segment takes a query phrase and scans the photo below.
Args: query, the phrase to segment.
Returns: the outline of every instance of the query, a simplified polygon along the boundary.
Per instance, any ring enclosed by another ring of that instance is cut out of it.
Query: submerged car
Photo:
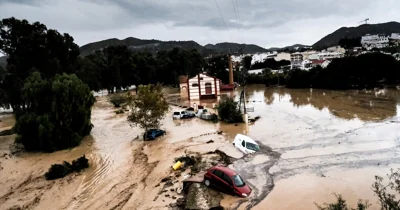
[[[221,191],[229,194],[233,194],[241,197],[245,197],[249,196],[252,190],[251,189],[243,180],[239,174],[233,170],[229,168],[221,166],[214,166],[208,170],[204,176],[204,183],[207,187],[211,187],[212,186],[220,190]]]
[[[241,134],[237,134],[234,140],[233,145],[241,151],[246,154],[249,154],[257,152],[260,150],[259,146],[254,140],[247,136]]]
[[[180,111],[182,112],[175,111],[173,114],[173,119],[180,119],[191,118],[195,117],[195,114],[191,112],[185,111]]]
[[[150,129],[148,130],[144,133],[143,138],[145,140],[153,140],[160,136],[164,135],[165,133],[166,135],[166,131],[159,129]]]

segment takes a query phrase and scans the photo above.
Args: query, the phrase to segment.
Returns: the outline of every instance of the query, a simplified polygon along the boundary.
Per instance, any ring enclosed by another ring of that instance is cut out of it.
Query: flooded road
[[[108,104],[105,97],[99,98],[92,110],[92,122],[94,126],[90,136],[86,137],[79,147],[49,154],[37,153],[24,153],[18,156],[9,154],[9,146],[16,136],[0,137],[0,163],[0,209],[7,209],[17,205],[31,209],[47,209],[51,206],[55,209],[168,209],[168,205],[180,197],[169,190],[169,197],[159,195],[164,188],[159,184],[161,179],[171,175],[171,167],[175,159],[188,151],[204,153],[218,149],[237,159],[231,166],[238,171],[253,189],[252,195],[247,199],[235,198],[225,194],[221,204],[228,209],[315,209],[314,201],[320,204],[334,201],[334,193],[342,194],[354,206],[359,199],[369,199],[373,205],[370,209],[378,209],[371,187],[375,175],[386,175],[391,168],[400,168],[400,92],[392,90],[382,91],[356,91],[292,90],[281,88],[267,89],[263,86],[247,86],[247,100],[255,109],[249,116],[261,116],[260,120],[250,125],[230,125],[223,123],[210,123],[199,119],[171,120],[171,113],[182,108],[173,107],[162,122],[161,128],[167,130],[167,135],[155,141],[143,142],[138,138],[143,132],[140,128],[130,127],[126,120],[126,114],[116,115],[112,106]],[[45,181],[43,175],[51,164],[72,160],[84,154],[89,158],[90,167],[82,173],[54,181]],[[230,144],[237,133],[246,134],[259,142],[261,150],[257,155],[244,156]],[[13,117],[2,116],[0,124],[2,130],[10,128],[14,123]],[[208,109],[219,102],[215,99],[195,103],[207,105]],[[236,93],[225,93],[221,98],[240,95]],[[177,187],[180,182],[174,182],[172,188]],[[215,133],[219,130],[223,131],[223,136]],[[172,98],[178,95],[171,91]],[[208,144],[211,139],[215,143]],[[54,204],[55,197],[58,202]]]
[[[315,209],[314,202],[321,203],[335,200],[332,193],[343,194],[348,199],[350,204],[355,205],[358,199],[369,199],[373,205],[370,209],[378,209],[371,188],[375,175],[386,175],[391,169],[400,167],[400,101],[400,92],[395,90],[362,92],[358,91],[292,90],[282,88],[272,89],[266,89],[261,86],[249,86],[247,90],[248,101],[256,110],[248,115],[261,116],[260,120],[246,128],[239,128],[230,135],[231,139],[235,132],[243,132],[282,155],[270,168],[264,166],[269,166],[273,160],[267,161],[263,164],[241,161],[237,161],[234,166],[252,186],[256,186],[258,192],[271,190],[265,185],[275,186],[267,198],[261,201],[257,196],[248,203],[241,206],[239,209],[257,204],[253,209]],[[273,180],[265,182],[265,178],[269,173]]]

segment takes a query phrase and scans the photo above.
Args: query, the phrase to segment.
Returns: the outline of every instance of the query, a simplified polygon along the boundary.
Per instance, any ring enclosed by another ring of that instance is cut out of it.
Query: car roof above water
[[[234,175],[238,174],[237,172],[232,169],[228,168],[229,167],[219,166],[215,166],[209,169],[212,170],[217,170],[221,171],[230,177],[234,176]]]
[[[252,143],[258,145],[253,139],[245,135],[241,134],[237,134],[235,137],[234,141],[238,140],[236,139],[241,139],[246,141],[247,142]]]

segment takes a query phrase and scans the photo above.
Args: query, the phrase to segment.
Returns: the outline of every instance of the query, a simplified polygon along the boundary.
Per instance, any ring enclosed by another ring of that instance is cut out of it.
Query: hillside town
[[[309,70],[314,67],[319,66],[325,68],[330,64],[333,59],[340,58],[347,56],[357,56],[363,54],[374,52],[379,52],[385,54],[391,55],[400,61],[400,53],[390,53],[384,50],[384,49],[396,47],[400,45],[400,33],[392,33],[391,35],[373,34],[367,34],[361,37],[359,42],[360,46],[348,48],[347,49],[339,45],[328,47],[322,50],[315,50],[310,47],[308,48],[297,48],[298,51],[290,53],[285,51],[281,52],[276,51],[263,53],[247,54],[238,56],[232,55],[232,62],[236,65],[242,61],[245,56],[252,56],[252,64],[263,62],[268,59],[273,59],[276,61],[290,61],[290,65],[282,66],[281,69],[272,69],[272,72],[277,72],[278,70],[287,69],[285,70],[294,69]],[[248,74],[257,74],[261,73],[263,69],[251,69]]]

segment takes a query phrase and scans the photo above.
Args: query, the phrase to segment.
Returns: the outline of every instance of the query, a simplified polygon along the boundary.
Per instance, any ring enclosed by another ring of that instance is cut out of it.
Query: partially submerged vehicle
[[[259,146],[254,140],[247,136],[241,134],[237,134],[234,140],[233,145],[245,154],[249,154],[257,152],[260,150]]]
[[[248,197],[252,191],[250,187],[246,184],[239,174],[233,170],[227,167],[221,166],[214,166],[208,170],[204,176],[204,184],[208,187],[212,186],[218,189],[223,192],[230,194],[236,195],[242,197]]]
[[[143,138],[145,140],[154,140],[158,137],[166,134],[166,131],[159,129],[150,129],[148,130],[144,133]]]
[[[195,117],[195,114],[191,112],[187,111],[175,111],[173,114],[173,119],[180,119],[191,118]]]

